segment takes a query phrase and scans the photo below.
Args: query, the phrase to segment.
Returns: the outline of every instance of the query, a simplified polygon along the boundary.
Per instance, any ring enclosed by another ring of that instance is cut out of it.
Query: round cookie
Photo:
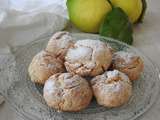
[[[137,80],[140,76],[141,72],[142,72],[144,67],[142,59],[138,56],[132,53],[124,52],[125,51],[120,51],[118,52],[117,52],[113,54],[112,63],[112,68],[115,69],[116,69],[126,74],[127,74],[131,81],[132,80]]]
[[[107,107],[117,107],[122,105],[126,103],[129,99],[132,94],[132,86],[130,81],[128,77],[123,73],[116,70],[112,71],[110,71],[106,72],[102,75],[97,76],[91,80],[92,87],[94,95],[99,105],[101,105]]]
[[[109,48],[108,48],[106,44],[101,41],[97,40],[94,40],[86,39],[84,40],[80,40],[76,42],[72,48],[69,48],[69,49],[66,55],[65,60],[65,64],[67,71],[71,72],[72,73],[77,74],[81,76],[95,76],[102,73],[106,70],[107,70],[110,65],[112,59],[112,55]]]
[[[55,57],[54,55],[46,51],[42,51],[40,52],[36,55],[33,58],[29,66],[28,70],[31,80],[32,81],[36,83],[43,84],[44,84],[47,79],[52,75],[60,72],[64,72],[65,70],[65,69],[64,65],[62,61],[56,58]]]
[[[54,54],[54,55],[62,60],[64,60],[64,58],[66,54],[66,53],[71,46],[73,46],[74,42],[72,37],[71,36],[69,32],[61,31],[62,32],[58,32],[53,35],[49,41],[46,48],[46,51],[48,51]]]
[[[77,75],[74,75],[70,73],[59,73],[50,77],[46,82],[44,86],[43,93],[44,98],[46,102],[48,105],[49,106],[56,109],[60,111],[79,111],[87,107],[89,104],[92,98],[92,91],[87,81],[83,78]]]

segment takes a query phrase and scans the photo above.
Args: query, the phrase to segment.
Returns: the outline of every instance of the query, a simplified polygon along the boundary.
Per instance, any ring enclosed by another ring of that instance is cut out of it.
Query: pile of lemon
[[[120,8],[125,12],[128,17],[130,22],[133,24],[142,21],[143,16],[145,12],[146,6],[146,1],[144,0],[67,0],[67,6],[70,20],[76,27],[85,32],[98,33],[99,31],[100,26],[106,15],[109,12],[115,7],[119,7]]]

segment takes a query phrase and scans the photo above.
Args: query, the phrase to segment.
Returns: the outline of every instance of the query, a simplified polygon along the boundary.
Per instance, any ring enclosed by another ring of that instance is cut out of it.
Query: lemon
[[[142,0],[110,0],[110,2],[111,2],[113,6],[118,7],[119,7],[125,11],[125,12],[128,16],[131,22],[133,23],[137,22],[137,21],[141,15],[143,9],[143,5]]]
[[[102,22],[105,16],[112,8],[110,4],[107,0],[67,0],[67,5],[69,17],[71,21],[76,27],[85,32],[97,33],[99,31],[100,25]]]

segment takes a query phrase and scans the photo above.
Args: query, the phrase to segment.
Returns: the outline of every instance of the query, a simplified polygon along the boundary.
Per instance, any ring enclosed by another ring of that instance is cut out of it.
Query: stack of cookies
[[[79,111],[87,107],[91,101],[93,96],[96,98],[98,104],[107,107],[116,107],[120,106],[124,104],[128,101],[132,94],[132,81],[137,80],[143,70],[143,62],[141,58],[135,54],[122,51],[114,52],[110,46],[105,43],[101,41],[97,40],[86,39],[77,41],[73,39],[69,32],[56,32],[49,41],[45,50],[43,50],[33,57],[28,69],[31,80],[36,83],[44,85],[43,96],[47,104],[51,107],[60,111]],[[90,80],[86,80],[86,76],[92,79]]]

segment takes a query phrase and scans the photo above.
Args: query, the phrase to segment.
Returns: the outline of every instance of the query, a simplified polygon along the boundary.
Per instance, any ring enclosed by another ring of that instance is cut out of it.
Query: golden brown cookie
[[[122,105],[126,103],[129,99],[132,94],[132,86],[130,81],[128,77],[123,73],[116,70],[112,71],[109,71],[104,73],[104,74],[97,76],[91,80],[92,87],[94,95],[99,105],[105,106],[108,107],[117,107]]]
[[[37,55],[36,54],[33,58],[29,66],[28,71],[32,81],[36,83],[43,84],[44,84],[47,79],[52,75],[60,72],[64,72],[65,70],[65,68],[62,61],[56,58],[55,57],[54,55],[50,53],[45,51],[43,51],[39,52]]]
[[[126,74],[127,74],[131,81],[132,80],[137,80],[140,76],[141,72],[143,71],[144,67],[142,59],[138,56],[132,53],[124,52],[125,51],[120,51],[118,52],[117,52],[113,54],[112,63],[112,68],[115,69],[116,69]]]
[[[71,72],[72,73],[77,74],[81,76],[95,76],[102,73],[106,70],[107,70],[110,65],[112,59],[112,55],[109,49],[106,44],[101,41],[97,40],[94,40],[87,39],[83,40],[78,40],[71,49],[70,47],[66,55],[65,60],[65,64],[67,71]]]
[[[47,104],[51,107],[56,109],[60,111],[79,111],[87,107],[89,104],[92,98],[92,91],[87,81],[83,78],[77,75],[74,75],[70,73],[59,73],[50,77],[46,82],[44,86],[43,93],[44,98]]]
[[[68,49],[72,46],[73,46],[74,42],[72,37],[71,36],[69,32],[61,31],[62,32],[58,32],[53,35],[49,41],[46,48],[46,51],[48,51],[55,55],[57,57],[61,59],[62,60],[64,60],[64,58]]]

